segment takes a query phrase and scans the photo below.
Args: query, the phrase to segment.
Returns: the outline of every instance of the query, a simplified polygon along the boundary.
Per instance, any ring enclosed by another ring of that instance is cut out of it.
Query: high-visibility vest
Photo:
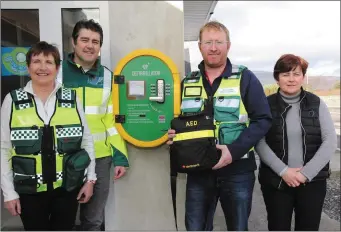
[[[230,77],[223,77],[219,86],[213,97],[213,106],[214,124],[216,125],[215,136],[219,144],[230,144],[238,138],[241,133],[249,124],[249,118],[241,97],[240,90],[240,84],[242,73],[245,68],[247,67],[238,65],[232,65],[232,72]],[[181,109],[182,114],[199,112],[204,110],[204,104],[208,99],[202,80],[201,73],[197,71],[191,73],[191,75],[185,78],[183,87]],[[242,158],[247,158],[249,154],[245,154]]]
[[[13,102],[10,123],[10,132],[11,142],[13,147],[12,152],[11,163],[14,177],[13,178],[15,188],[18,193],[29,193],[47,191],[47,186],[44,174],[46,171],[43,163],[47,156],[42,157],[42,147],[47,143],[51,144],[51,150],[56,154],[50,153],[54,156],[48,157],[48,159],[55,159],[55,180],[53,183],[53,189],[57,188],[62,186],[63,178],[63,158],[66,153],[78,151],[82,142],[83,130],[82,123],[77,110],[76,103],[76,92],[70,89],[60,88],[56,94],[56,99],[55,111],[48,125],[44,125],[44,122],[37,113],[35,100],[33,95],[21,89],[14,90],[10,92]],[[52,141],[48,141],[49,135],[43,135],[44,127],[48,126],[52,127],[52,132],[50,137]]]
[[[80,99],[83,105],[86,118],[89,128],[94,140],[95,156],[96,158],[100,158],[114,155],[117,151],[125,156],[128,161],[126,143],[117,131],[114,125],[112,94],[112,83],[113,79],[112,72],[103,66],[101,66],[100,76],[94,78],[99,81],[103,82],[103,87],[99,88],[78,85],[74,86],[69,85],[66,81],[62,80],[66,78],[72,78],[72,73],[66,75],[61,68],[59,72],[58,81],[67,87],[76,90],[78,98]],[[72,65],[67,63],[62,65]],[[86,78],[87,74],[84,74],[84,78]],[[80,72],[82,70],[76,70]],[[74,65],[79,66],[76,64],[72,64]]]

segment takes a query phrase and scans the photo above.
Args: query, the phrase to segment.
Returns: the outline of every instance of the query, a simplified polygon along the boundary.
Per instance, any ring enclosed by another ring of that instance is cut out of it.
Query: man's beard
[[[207,56],[207,62],[205,62],[205,65],[211,68],[219,68],[223,66],[224,64],[225,66],[224,60],[218,59],[220,60],[214,60],[217,62],[211,63],[209,62],[209,58]],[[208,55],[215,55],[220,56],[223,54],[219,53],[213,53]]]
[[[225,64],[221,62],[215,63],[212,64],[207,62],[206,64],[205,62],[206,66],[207,66],[211,68],[219,68],[223,66]]]

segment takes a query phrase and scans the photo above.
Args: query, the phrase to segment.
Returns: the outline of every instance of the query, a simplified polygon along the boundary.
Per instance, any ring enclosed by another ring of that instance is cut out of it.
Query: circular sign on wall
[[[168,140],[167,132],[170,127],[170,123],[173,118],[178,116],[180,112],[180,78],[178,70],[171,59],[159,51],[152,49],[140,49],[129,54],[120,61],[114,72],[113,99],[113,105],[116,129],[124,139],[138,147],[155,147],[160,145]]]
[[[10,76],[14,75],[21,76],[29,76],[26,61],[26,53],[28,52],[29,48],[30,47],[1,47],[2,59],[1,58],[2,62],[1,68],[2,76]]]

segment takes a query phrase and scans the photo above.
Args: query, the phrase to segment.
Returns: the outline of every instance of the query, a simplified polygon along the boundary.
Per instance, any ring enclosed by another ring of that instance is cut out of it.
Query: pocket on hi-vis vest
[[[63,154],[68,153],[72,153],[78,150],[81,145],[83,133],[83,127],[79,125],[69,125],[65,126],[56,126],[56,131],[57,143],[57,147],[58,153]]]
[[[28,194],[37,192],[37,183],[38,185],[36,174],[36,160],[35,158],[31,158],[18,156],[12,156],[13,181],[16,193],[24,193]]]
[[[42,133],[41,129],[21,128],[12,128],[11,131],[11,141],[16,154],[20,155],[37,154],[40,152],[41,148],[42,137]]]
[[[219,97],[214,99],[214,116],[216,121],[237,121],[239,120],[240,108],[240,98],[238,97],[228,97],[224,96],[226,97]]]
[[[227,145],[233,143],[239,136],[244,130],[246,127],[246,125],[245,124],[233,123],[221,123],[219,126],[218,132],[219,144],[223,144]]]
[[[87,168],[91,161],[89,155],[83,148],[75,153],[66,155],[63,156],[63,163],[64,169],[62,187],[66,189],[67,191],[71,191],[82,185],[83,182],[85,177],[85,169]]]
[[[187,97],[200,97],[202,92],[202,87],[200,86],[187,86],[186,88],[185,86],[184,92],[184,96]]]
[[[203,99],[197,98],[193,98],[191,99],[187,99],[182,101],[181,106],[181,111],[184,113],[196,113],[201,111],[202,107],[204,102]]]

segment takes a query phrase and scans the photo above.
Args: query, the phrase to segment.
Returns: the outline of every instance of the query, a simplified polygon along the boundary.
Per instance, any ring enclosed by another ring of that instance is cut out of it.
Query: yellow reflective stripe
[[[107,107],[107,112],[105,113],[109,114],[108,113],[112,114],[113,112],[113,106],[111,105]]]
[[[112,114],[113,112],[113,106],[111,105],[107,107],[93,106],[85,106],[85,110],[84,112],[89,115],[90,114],[94,115],[99,114],[110,114],[108,113]]]
[[[198,101],[194,99],[186,100],[185,98],[181,103],[181,110],[186,109],[191,109],[195,108],[199,109],[201,108],[203,104],[203,100],[201,99]]]
[[[240,114],[239,117],[239,123],[245,123],[249,122],[249,119],[247,114]]]
[[[176,134],[176,135],[173,139],[173,141],[179,141],[192,139],[201,138],[210,137],[214,137],[214,131],[212,130],[202,130],[200,131],[187,132]]]
[[[85,106],[85,114],[105,114],[106,110],[106,107],[92,106]]]
[[[104,141],[106,138],[106,133],[104,132],[99,132],[101,133],[96,133],[92,134],[93,140],[96,141]]]
[[[110,97],[111,89],[111,84],[112,86],[111,79],[112,81],[111,77],[112,75],[110,71],[105,68],[104,69],[103,81],[102,98],[102,105],[107,104],[108,98],[109,95]]]
[[[117,129],[115,127],[111,127],[106,130],[106,132],[93,133],[92,136],[94,141],[103,141],[108,137],[106,136],[111,136],[119,134],[118,133]]]
[[[106,107],[94,106],[85,106],[85,114],[90,115],[104,114],[111,113],[109,114],[113,113],[113,107],[111,106]]]
[[[115,127],[110,127],[112,128],[108,128],[107,131],[110,137],[111,136],[118,134],[118,133]]]

